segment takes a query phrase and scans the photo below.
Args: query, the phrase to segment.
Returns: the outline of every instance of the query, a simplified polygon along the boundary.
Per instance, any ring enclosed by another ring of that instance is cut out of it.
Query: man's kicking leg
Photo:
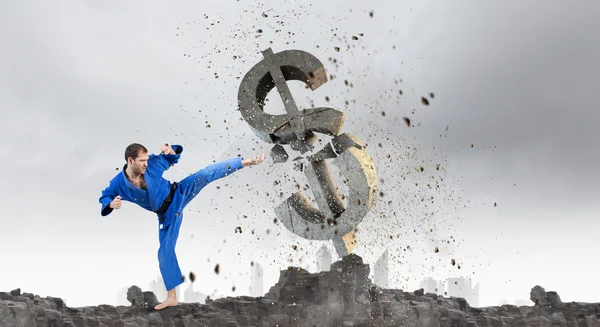
[[[184,195],[180,204],[180,211],[171,224],[159,231],[160,248],[158,253],[160,269],[168,292],[168,297],[164,302],[156,306],[155,309],[159,310],[169,306],[174,306],[178,304],[175,287],[183,283],[182,274],[178,264],[175,252],[175,247],[183,217],[183,212],[188,203],[208,184],[231,174],[243,167],[259,164],[264,160],[264,155],[260,154],[257,158],[243,160],[240,158],[235,158],[212,164],[185,178],[180,183],[180,189]]]
[[[183,195],[183,199],[182,206],[185,207],[204,187],[212,182],[230,175],[244,167],[244,162],[239,158],[235,158],[211,164],[192,174],[180,181],[180,185]]]
[[[175,218],[170,225],[165,227],[159,231],[159,235],[160,247],[158,251],[159,266],[168,295],[166,300],[155,307],[157,311],[169,306],[175,306],[178,304],[176,290],[176,286],[177,286],[183,283],[182,274],[177,259],[175,251],[175,247],[179,232],[182,220],[182,213],[180,212]]]
[[[184,207],[207,185],[217,180],[230,175],[244,167],[248,166],[257,165],[263,162],[264,158],[264,154],[260,154],[255,158],[248,159],[234,158],[214,163],[203,168],[187,177],[180,182],[182,191],[184,195],[183,206]]]
[[[167,299],[162,303],[154,307],[157,311],[169,306],[175,306],[178,304],[175,286],[183,283],[182,274],[177,259],[175,251],[175,247],[183,217],[183,212],[188,203],[208,184],[213,181],[226,176],[243,167],[240,159],[232,159],[210,165],[183,179],[180,183],[179,188],[183,194],[181,202],[173,205],[177,205],[181,208],[179,214],[175,216],[171,224],[159,231],[159,235],[160,247],[158,253],[160,270],[168,293]]]

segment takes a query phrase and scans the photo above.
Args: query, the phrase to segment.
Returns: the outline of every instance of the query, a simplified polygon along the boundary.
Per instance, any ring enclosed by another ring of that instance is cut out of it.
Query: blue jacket
[[[109,186],[104,189],[100,198],[102,216],[107,216],[114,210],[108,206],[119,194],[123,201],[135,203],[143,208],[153,212],[159,209],[170,191],[171,183],[162,177],[163,173],[179,161],[183,149],[182,145],[172,145],[175,154],[153,154],[149,155],[147,168],[144,174],[147,190],[143,190],[132,185],[124,174],[128,164],[124,165],[123,170],[110,181]],[[172,201],[167,211],[162,214],[158,214],[159,223],[162,219],[162,228],[170,225],[176,215],[180,215],[186,204],[195,194],[187,194],[198,191],[211,182],[224,177],[242,168],[242,158],[238,157],[213,164],[185,178],[193,177],[198,180],[194,182],[194,187],[190,189],[182,189],[182,183],[178,183],[177,188],[173,195]]]
[[[170,182],[162,177],[163,173],[172,166],[177,163],[183,150],[182,145],[171,145],[176,154],[150,154],[148,158],[148,165],[144,176],[147,187],[147,190],[143,190],[132,185],[124,174],[128,164],[124,165],[122,171],[115,176],[110,182],[108,187],[103,190],[99,201],[102,205],[101,210],[101,215],[106,216],[114,210],[108,206],[116,196],[120,195],[123,201],[128,201],[137,204],[143,208],[152,211],[158,210],[170,191]]]

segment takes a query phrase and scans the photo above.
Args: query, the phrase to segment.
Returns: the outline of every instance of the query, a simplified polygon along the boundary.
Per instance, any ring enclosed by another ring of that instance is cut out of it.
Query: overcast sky
[[[293,6],[278,0],[262,6],[248,1],[158,3],[154,1],[65,2],[19,1],[1,3],[0,104],[4,119],[0,120],[2,174],[0,180],[1,246],[0,292],[14,289],[66,299],[68,306],[114,304],[117,290],[135,284],[147,289],[149,282],[159,276],[157,256],[158,238],[155,215],[131,204],[102,218],[98,197],[124,163],[123,152],[128,143],[141,142],[156,154],[165,141],[185,147],[180,162],[164,175],[175,181],[217,160],[268,153],[272,145],[257,139],[236,109],[238,85],[246,72],[262,58],[261,51],[271,46],[274,52],[290,49],[306,50],[320,59],[334,78],[313,93],[298,82],[289,83],[299,106],[330,106],[346,113],[343,131],[362,139],[375,163],[382,193],[360,226],[357,253],[371,265],[389,247],[392,287],[415,291],[423,277],[468,277],[480,283],[480,306],[497,305],[499,301],[526,299],[535,284],[558,292],[564,301],[600,302],[596,293],[600,182],[598,145],[600,116],[596,88],[600,83],[598,2],[519,1],[486,3],[470,1],[436,2],[420,1],[302,1]],[[264,165],[244,169],[207,187],[187,208],[177,248],[181,271],[199,276],[193,288],[207,294],[247,295],[251,260],[261,262],[265,271],[265,291],[278,280],[279,270],[297,264],[314,271],[313,255],[324,242],[307,242],[273,221],[275,207],[295,190],[286,174],[306,183],[290,164],[274,164],[268,156]],[[267,113],[284,112],[277,92],[270,93]],[[402,117],[409,117],[414,128],[406,126]],[[462,268],[450,264],[453,257]],[[424,95],[430,105],[420,103]],[[218,262],[221,273],[213,273]]]

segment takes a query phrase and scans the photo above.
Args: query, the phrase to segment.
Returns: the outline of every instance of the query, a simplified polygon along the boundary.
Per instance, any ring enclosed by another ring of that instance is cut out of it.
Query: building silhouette
[[[469,303],[470,306],[475,307],[479,307],[480,303],[479,305],[479,283],[477,283],[471,292],[471,296],[472,302]]]
[[[194,291],[193,287],[194,283],[190,282],[184,293],[184,296],[183,301],[186,303],[198,303],[205,304],[206,299],[207,295],[203,293],[198,291]]]
[[[123,288],[118,291],[117,290],[116,299],[116,306],[128,306],[132,304],[127,300],[127,294],[129,287],[123,287]]]
[[[329,271],[332,263],[332,257],[331,253],[328,248],[324,245],[319,248],[319,249],[316,254],[316,272]]]
[[[447,292],[448,296],[464,298],[467,302],[471,303],[471,292],[472,288],[470,279],[460,278],[448,278],[448,282],[447,284],[448,288]]]
[[[382,255],[377,261],[374,266],[374,283],[382,288],[389,288],[389,252],[387,248],[386,250]]]
[[[158,278],[149,283],[149,290],[153,292],[156,296],[158,301],[160,302],[164,301],[167,297],[167,291],[163,280],[161,276],[158,277]],[[176,287],[177,299],[178,301],[182,301],[181,290],[181,285],[180,285]]]
[[[259,297],[264,295],[263,288],[263,279],[264,281],[263,273],[263,269],[261,265],[257,262],[252,262],[250,272],[250,296]]]
[[[532,305],[532,301],[531,300],[517,299],[519,300],[515,300],[515,305],[518,306],[530,306]]]
[[[427,277],[421,281],[419,287],[423,289],[425,293],[433,293],[439,295],[444,295],[445,291],[445,286],[443,281],[436,280],[431,277]]]
[[[479,307],[479,284],[478,282],[474,289],[472,286],[472,282],[470,278],[462,278],[459,277],[455,278],[448,278],[447,285],[448,288],[447,291],[448,296],[464,298],[470,306],[475,307]]]

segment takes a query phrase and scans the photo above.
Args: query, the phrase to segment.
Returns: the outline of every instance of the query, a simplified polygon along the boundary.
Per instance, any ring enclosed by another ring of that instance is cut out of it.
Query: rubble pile
[[[153,292],[145,292],[136,286],[130,287],[127,296],[131,306],[117,306],[103,305],[75,308],[67,307],[61,298],[49,297],[43,298],[30,293],[23,293],[18,289],[8,293],[0,291],[0,327],[34,327],[38,326],[69,327],[99,326],[114,327],[158,326],[188,327],[201,326],[367,326],[554,326],[600,326],[600,303],[563,303],[556,292],[547,292],[540,286],[533,287],[530,294],[532,306],[503,305],[498,307],[472,308],[463,298],[445,297],[430,293],[424,293],[422,289],[412,292],[390,289],[383,289],[372,283],[368,277],[370,270],[358,255],[351,254],[332,264],[330,271],[312,274],[300,268],[292,267],[281,271],[279,281],[262,297],[243,296],[209,300],[205,304],[195,303],[184,303],[158,311],[152,309],[158,302]]]

